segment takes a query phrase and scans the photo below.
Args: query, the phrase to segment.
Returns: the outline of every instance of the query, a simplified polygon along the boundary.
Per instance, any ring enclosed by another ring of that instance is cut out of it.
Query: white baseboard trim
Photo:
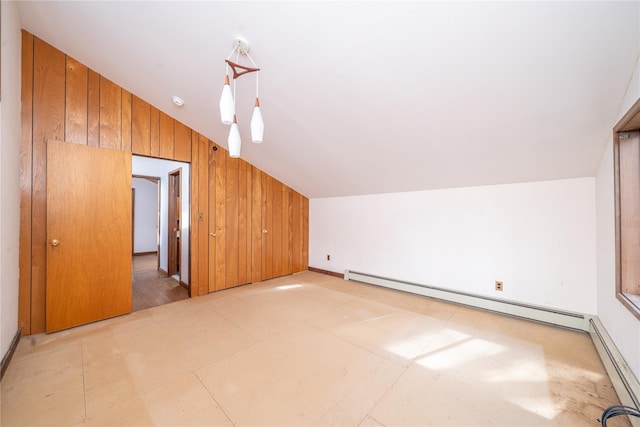
[[[603,363],[618,395],[623,405],[640,408],[640,384],[628,365],[625,361],[620,353],[598,317],[596,315],[589,320],[590,328],[589,333]],[[633,417],[629,417],[633,426],[640,426],[640,419]]]
[[[385,287],[437,299],[456,304],[468,306],[489,311],[589,333],[618,395],[622,404],[640,408],[640,387],[637,379],[625,361],[597,316],[576,313],[494,298],[415,283],[387,278],[370,274],[345,270],[344,279]],[[640,419],[629,417],[633,426],[640,427]]]

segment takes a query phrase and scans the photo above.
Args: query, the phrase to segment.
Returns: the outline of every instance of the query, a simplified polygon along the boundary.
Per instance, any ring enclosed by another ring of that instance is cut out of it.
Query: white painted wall
[[[160,268],[166,271],[168,262],[167,257],[168,237],[166,231],[166,226],[168,219],[168,173],[182,167],[182,210],[181,214],[182,220],[181,240],[182,252],[182,261],[183,267],[181,273],[181,280],[185,283],[189,283],[188,271],[189,251],[189,234],[190,212],[189,208],[190,198],[190,165],[187,163],[157,159],[139,156],[132,156],[132,173],[135,175],[140,175],[160,177],[160,193],[161,207],[160,230]]]
[[[483,295],[585,313],[596,314],[595,178],[578,179],[351,197],[315,199],[310,200],[310,266],[340,272],[346,269]],[[504,292],[494,291],[495,280],[504,281]],[[331,255],[331,261],[326,260],[327,253]]]
[[[640,378],[640,322],[615,298],[615,215],[613,163],[613,144],[610,140],[601,159],[596,178],[597,222],[597,294],[598,314],[604,326],[633,372],[636,378]],[[618,121],[640,97],[640,60],[633,74],[626,94],[618,115]]]
[[[134,225],[134,253],[155,252],[158,248],[158,184],[143,178],[137,178],[133,177],[132,186],[135,190]]]
[[[1,95],[0,112],[0,198],[1,202],[0,219],[0,357],[4,357],[18,329],[18,264],[20,205],[20,150],[21,128],[20,114],[21,66],[21,29],[16,2],[0,1],[1,29],[0,34],[1,52],[0,91]]]

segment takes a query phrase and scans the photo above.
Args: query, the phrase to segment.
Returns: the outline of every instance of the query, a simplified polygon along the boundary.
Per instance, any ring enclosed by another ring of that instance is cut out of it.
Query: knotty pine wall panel
[[[22,65],[21,226],[20,234],[19,323],[23,335],[45,332],[46,257],[46,143],[53,139],[124,151],[147,156],[191,162],[191,253],[190,258],[191,296],[203,295],[209,292],[290,273],[308,265],[308,200],[243,160],[230,158],[228,152],[214,143],[98,73],[23,30]],[[307,210],[297,215],[300,199]],[[295,259],[301,246],[302,259]]]

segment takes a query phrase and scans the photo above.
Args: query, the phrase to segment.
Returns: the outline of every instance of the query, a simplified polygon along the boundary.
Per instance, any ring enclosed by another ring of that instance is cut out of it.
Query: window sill
[[[640,321],[640,296],[638,295],[623,293],[617,293],[616,296],[619,301]]]

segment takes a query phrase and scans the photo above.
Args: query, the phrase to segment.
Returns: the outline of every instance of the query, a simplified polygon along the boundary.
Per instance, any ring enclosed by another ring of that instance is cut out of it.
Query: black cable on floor
[[[638,409],[628,406],[619,405],[615,405],[606,409],[603,413],[601,419],[601,423],[602,427],[606,427],[608,418],[609,419],[617,416],[624,415],[632,416],[640,418],[640,412]]]

